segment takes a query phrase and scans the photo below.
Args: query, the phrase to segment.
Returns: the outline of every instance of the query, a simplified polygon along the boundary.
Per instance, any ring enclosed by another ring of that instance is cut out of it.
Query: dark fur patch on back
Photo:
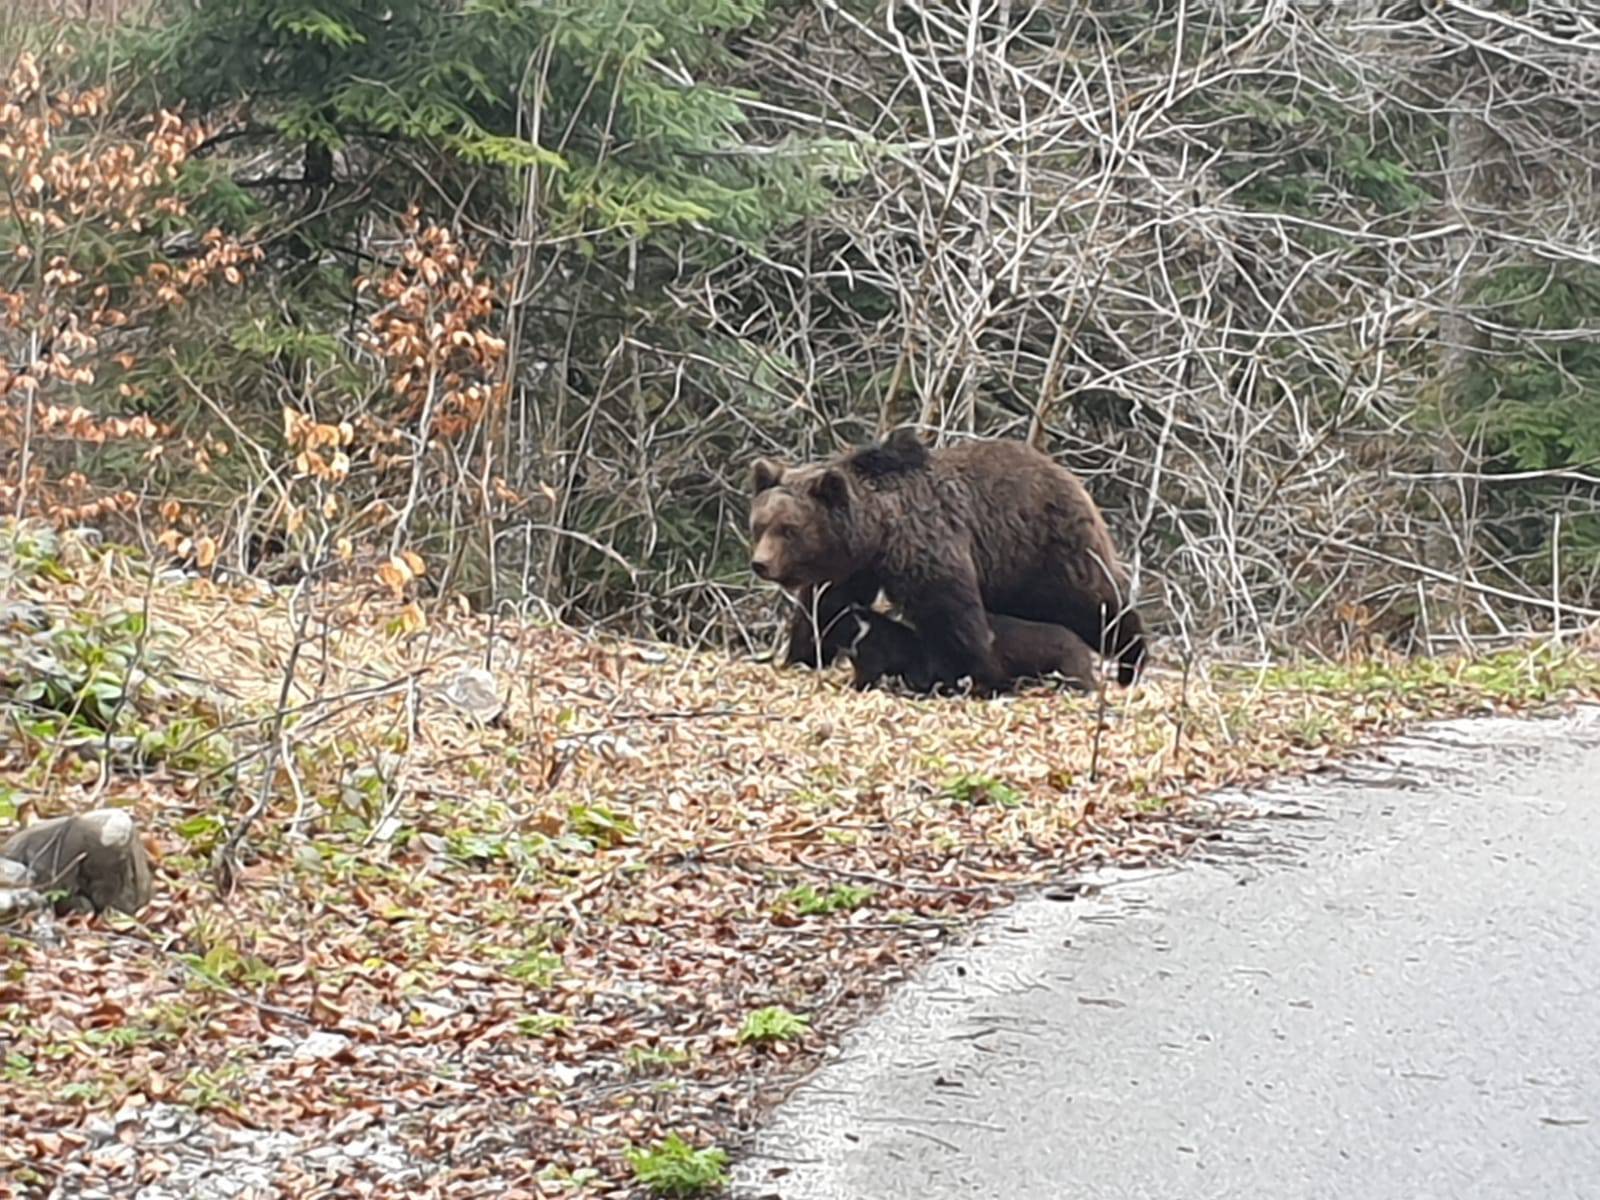
[[[903,428],[892,432],[886,439],[854,449],[849,455],[847,461],[852,473],[868,483],[879,482],[926,469],[931,462],[929,449],[912,430]]]

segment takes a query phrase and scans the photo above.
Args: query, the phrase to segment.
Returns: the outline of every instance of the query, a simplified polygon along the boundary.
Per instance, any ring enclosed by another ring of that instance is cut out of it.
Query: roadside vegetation
[[[1101,863],[1174,861],[1217,828],[1209,791],[1326,766],[1348,751],[1424,718],[1464,713],[1545,711],[1579,695],[1600,699],[1600,660],[1592,636],[1463,659],[1377,659],[1158,671],[1134,692],[1083,698],[1041,686],[992,702],[851,692],[846,671],[785,671],[727,655],[582,634],[551,623],[499,621],[446,612],[413,629],[391,592],[354,585],[319,593],[161,577],[139,556],[7,527],[0,552],[7,596],[0,623],[0,669],[6,736],[0,756],[0,810],[9,822],[107,804],[133,811],[156,853],[156,900],[137,917],[64,918],[65,945],[5,933],[0,1015],[8,1105],[0,1165],[19,1185],[127,1186],[162,1159],[94,1141],[84,1130],[164,1104],[292,1137],[273,1186],[320,1194],[358,1185],[386,1195],[647,1194],[714,1182],[756,1117],[879,995],[942,943],[1025,888]],[[449,701],[451,678],[491,656],[505,712],[489,722]],[[359,1147],[379,1133],[395,1155],[310,1155],[316,1147]]]

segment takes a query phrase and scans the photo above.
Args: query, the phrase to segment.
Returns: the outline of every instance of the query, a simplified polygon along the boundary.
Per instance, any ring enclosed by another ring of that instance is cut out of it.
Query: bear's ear
[[[810,490],[812,495],[823,504],[833,508],[845,508],[849,500],[849,486],[843,472],[836,467],[830,466],[818,475],[812,483]]]
[[[758,458],[753,462],[750,475],[753,494],[758,494],[775,486],[781,482],[785,469],[783,464],[764,458]]]

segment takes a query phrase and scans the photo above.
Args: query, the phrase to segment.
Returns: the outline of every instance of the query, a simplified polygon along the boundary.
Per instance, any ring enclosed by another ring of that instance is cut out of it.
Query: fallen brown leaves
[[[1344,747],[1427,715],[1484,706],[1505,692],[1442,667],[1409,686],[1228,686],[1161,675],[1112,701],[1091,779],[1094,703],[1042,689],[1002,701],[916,700],[847,690],[842,672],[820,675],[587,637],[535,624],[499,628],[493,662],[507,705],[502,719],[483,729],[432,690],[452,669],[484,661],[485,625],[439,618],[424,635],[396,633],[391,617],[354,603],[329,611],[301,655],[270,807],[254,828],[232,895],[219,899],[206,868],[219,814],[229,824],[251,805],[263,755],[208,773],[111,779],[95,800],[133,807],[160,854],[156,900],[137,923],[70,918],[61,947],[9,937],[0,982],[0,1166],[21,1193],[124,1194],[137,1183],[193,1186],[168,1107],[201,1114],[210,1133],[181,1126],[206,1163],[248,1138],[263,1196],[637,1195],[623,1151],[669,1133],[731,1147],[837,1035],[953,931],[1008,901],[1016,888],[1106,860],[1158,861],[1179,855],[1207,828],[1190,801],[1205,790],[1315,765]],[[238,746],[275,705],[296,624],[280,598],[196,584],[151,595],[153,618],[186,633],[181,662],[213,684]],[[87,805],[99,772],[39,780],[14,742],[2,775],[43,814]],[[58,609],[122,603],[131,587],[108,568],[33,597]],[[798,1043],[755,1045],[737,1039],[747,1013],[782,1004],[812,1022]],[[799,890],[850,897],[832,911],[800,911]]]

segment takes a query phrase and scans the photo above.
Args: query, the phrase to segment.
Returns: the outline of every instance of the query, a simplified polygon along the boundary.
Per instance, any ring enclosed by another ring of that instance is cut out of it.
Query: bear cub
[[[861,691],[888,676],[899,676],[912,691],[930,693],[936,685],[952,683],[959,676],[955,667],[935,651],[911,626],[869,608],[857,606],[850,613],[856,624],[854,635],[839,648],[852,662],[852,687]],[[1095,686],[1095,659],[1088,645],[1066,627],[990,613],[996,654],[1010,682],[1058,673],[1074,690],[1093,691]]]
[[[909,429],[898,430],[878,442],[803,466],[758,459],[752,464],[750,526],[753,572],[800,602],[791,622],[787,662],[827,662],[829,647],[814,645],[813,623],[825,632],[839,613],[872,603],[880,591],[910,619],[925,645],[937,646],[951,679],[970,675],[978,691],[1007,688],[1013,677],[999,660],[991,618],[1000,614],[1064,627],[1117,662],[1118,681],[1133,684],[1147,657],[1141,615],[1129,603],[1129,574],[1119,560],[1102,514],[1076,476],[1027,443],[1003,439],[966,441],[931,450]]]

